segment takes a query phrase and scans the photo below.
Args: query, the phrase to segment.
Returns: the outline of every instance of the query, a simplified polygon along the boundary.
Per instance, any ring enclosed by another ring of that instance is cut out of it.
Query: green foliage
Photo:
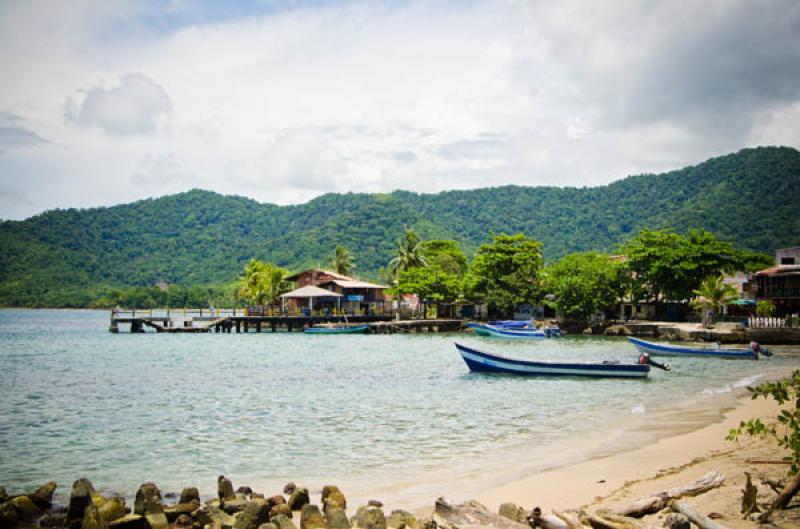
[[[352,257],[347,249],[337,244],[334,255],[331,261],[331,266],[334,271],[339,274],[349,276],[352,274],[355,268]]]
[[[280,295],[290,290],[292,285],[285,279],[289,272],[271,263],[263,262],[253,258],[245,266],[243,274],[238,280],[238,287],[237,294],[238,298],[244,300],[251,306],[260,305],[276,305],[280,300]]]
[[[608,309],[620,301],[626,291],[628,279],[624,266],[610,259],[608,255],[592,252],[567,255],[555,264],[545,268],[545,289],[556,298],[550,303],[559,314],[578,321],[587,321],[594,313]]]
[[[712,311],[712,319],[718,310],[722,310],[726,304],[738,298],[738,293],[734,287],[723,282],[723,276],[711,276],[703,280],[698,288],[694,290],[695,298],[689,303],[693,307],[704,311],[708,309]],[[705,313],[703,317],[707,326],[713,321],[705,321]]]
[[[420,241],[418,246],[424,266],[412,266],[401,271],[397,276],[397,286],[390,291],[395,294],[406,294],[415,293],[419,295],[421,299],[428,301],[453,301],[461,297],[463,288],[462,283],[467,267],[467,258],[460,249],[456,241],[447,240]]]
[[[415,267],[423,267],[427,266],[427,262],[422,252],[422,242],[419,236],[412,230],[405,226],[403,236],[396,243],[396,255],[389,262],[389,269],[396,275]]]
[[[358,250],[359,273],[366,279],[375,279],[398,250],[392,242],[403,236],[399,227],[405,225],[425,239],[455,239],[470,257],[490,232],[523,233],[542,242],[545,258],[552,261],[574,251],[609,251],[643,229],[674,228],[676,233],[686,233],[689,228],[703,228],[720,240],[748,250],[772,253],[777,248],[800,244],[800,220],[795,209],[800,200],[800,152],[790,148],[756,148],[709,160],[699,165],[659,175],[635,175],[605,186],[590,188],[521,187],[511,186],[425,195],[402,191],[378,195],[354,193],[324,195],[304,204],[283,207],[198,190],[106,208],[53,210],[22,221],[0,221],[0,306],[88,306],[99,301],[104,293],[164,283],[184,287],[206,284],[220,289],[236,277],[251,257],[295,270],[327,262],[337,246]],[[747,260],[750,268],[771,264],[771,259]]]
[[[763,317],[770,317],[774,315],[776,311],[776,306],[772,300],[761,300],[756,303],[756,315]]]
[[[771,436],[776,442],[779,447],[789,451],[789,455],[783,458],[791,464],[788,474],[791,476],[797,473],[800,468],[800,370],[796,370],[789,379],[777,382],[769,382],[761,384],[754,388],[747,387],[753,399],[762,398],[775,400],[780,406],[787,405],[781,409],[774,422],[766,423],[759,418],[752,419],[740,422],[739,428],[730,429],[727,439],[732,441],[738,439],[741,435],[758,436]]]
[[[542,298],[541,272],[543,261],[540,242],[526,237],[522,234],[509,235],[501,234],[493,235],[491,241],[480,246],[471,265],[467,282],[470,297],[484,300],[506,314],[511,314],[518,305],[524,303],[537,304]]]
[[[619,250],[627,256],[627,266],[634,275],[634,296],[639,299],[653,298],[660,301],[667,300],[679,301],[688,299],[699,286],[703,278],[726,271],[734,271],[739,265],[739,255],[730,243],[718,240],[711,234],[703,230],[692,230],[685,236],[675,233],[672,229],[656,230],[644,230],[623,245]]]

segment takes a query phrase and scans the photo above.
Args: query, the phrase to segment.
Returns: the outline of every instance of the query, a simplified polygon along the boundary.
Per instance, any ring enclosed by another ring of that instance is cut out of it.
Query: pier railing
[[[796,314],[793,314],[782,317],[770,317],[752,316],[748,318],[748,326],[751,328],[800,328],[800,315]]]
[[[294,310],[266,307],[218,308],[152,308],[146,309],[118,308],[112,309],[112,317],[119,318],[162,318],[179,319],[206,318],[261,316],[269,317],[292,316],[345,316],[392,315],[395,311],[389,307],[378,305],[367,311],[359,309],[345,310],[334,309],[316,310],[302,308]]]

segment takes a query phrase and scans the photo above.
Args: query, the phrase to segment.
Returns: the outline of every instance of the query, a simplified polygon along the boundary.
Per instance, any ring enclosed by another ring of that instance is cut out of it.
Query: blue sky
[[[198,187],[279,204],[299,203],[327,192],[408,190],[426,192],[510,184],[576,186],[602,185],[630,174],[671,170],[751,145],[800,145],[800,2],[782,0],[756,3],[740,0],[638,2],[450,1],[335,2],[321,1],[206,2],[104,1],[77,0],[70,2],[0,2],[0,182],[0,218],[19,219],[53,208],[109,205]]]

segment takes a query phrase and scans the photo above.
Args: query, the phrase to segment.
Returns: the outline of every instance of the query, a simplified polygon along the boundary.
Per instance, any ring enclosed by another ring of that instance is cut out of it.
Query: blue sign
[[[364,300],[364,296],[362,295],[347,295],[347,301],[358,302],[363,302]]]

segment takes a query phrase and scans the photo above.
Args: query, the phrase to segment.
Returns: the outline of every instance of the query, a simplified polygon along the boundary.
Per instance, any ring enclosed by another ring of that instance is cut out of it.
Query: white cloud
[[[159,122],[173,111],[172,102],[162,86],[140,73],[130,73],[122,77],[117,85],[107,89],[101,87],[97,87],[84,91],[82,99],[68,98],[65,104],[65,118],[78,125],[86,127],[97,127],[111,135],[137,135],[155,132]]]
[[[12,183],[32,197],[33,204],[4,205],[0,216],[21,217],[47,208],[109,204],[192,187],[244,194],[265,201],[295,204],[327,191],[384,191],[406,189],[425,192],[511,183],[525,185],[597,185],[634,173],[669,170],[753,144],[800,144],[796,126],[800,96],[800,4],[787,0],[761,6],[745,0],[713,1],[691,10],[682,2],[590,4],[577,0],[554,3],[478,0],[458,7],[444,1],[368,2],[297,6],[273,1],[260,15],[252,9],[216,18],[214,5],[85,1],[67,4],[38,2],[0,4],[0,67],[6,75],[0,86],[0,109],[28,121],[2,125],[16,129],[0,133],[0,143],[37,143],[7,149],[0,159],[0,188]]]

